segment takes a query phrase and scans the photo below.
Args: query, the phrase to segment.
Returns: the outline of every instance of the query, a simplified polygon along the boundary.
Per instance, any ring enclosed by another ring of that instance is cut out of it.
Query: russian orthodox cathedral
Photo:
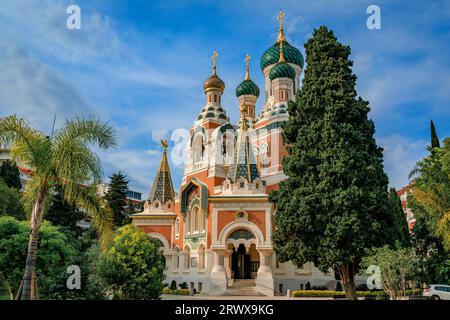
[[[245,78],[235,90],[240,112],[240,118],[238,124],[231,123],[221,100],[226,85],[216,71],[217,52],[213,53],[212,75],[204,82],[205,104],[190,130],[190,138],[182,181],[178,195],[174,191],[167,156],[167,142],[162,140],[163,150],[162,159],[143,212],[133,215],[133,223],[154,238],[160,240],[166,261],[166,282],[186,283],[198,292],[214,295],[228,294],[238,287],[246,287],[251,293],[264,295],[285,294],[287,289],[297,290],[316,285],[335,285],[334,272],[322,273],[311,262],[297,268],[290,262],[281,263],[277,261],[271,238],[274,228],[274,206],[268,199],[268,193],[278,188],[278,183],[287,177],[283,174],[282,159],[287,153],[282,141],[282,123],[290,118],[286,107],[289,100],[295,101],[304,64],[302,53],[285,39],[282,21],[284,13],[280,12],[278,19],[280,23],[278,40],[264,52],[260,60],[260,66],[265,81],[263,106],[261,112],[257,114],[257,103],[261,92],[250,76],[249,58],[247,54]]]

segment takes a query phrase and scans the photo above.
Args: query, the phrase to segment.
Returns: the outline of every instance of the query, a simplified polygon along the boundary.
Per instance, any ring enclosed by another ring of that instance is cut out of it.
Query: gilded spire
[[[235,184],[239,178],[244,177],[248,182],[252,182],[256,179],[259,178],[259,174],[256,162],[256,159],[253,152],[253,148],[248,134],[248,128],[246,116],[247,116],[247,105],[243,103],[240,106],[241,119],[240,122],[240,129],[237,140],[237,145],[235,151],[233,164],[231,165],[228,177]]]
[[[248,110],[247,106],[244,103],[240,105],[241,123],[240,127],[241,129],[246,131],[248,129],[247,126],[247,122],[246,117]]]
[[[281,9],[277,17],[277,19],[279,22],[279,34],[277,42],[279,43],[283,41],[285,41],[284,31],[283,26],[283,19],[285,15],[285,14]]]
[[[246,71],[245,80],[250,80],[249,67],[249,63],[251,58],[252,57],[247,54],[245,59],[246,65]]]
[[[285,60],[283,50],[283,42],[282,40],[279,44],[280,52],[279,61],[277,62],[285,62]]]
[[[159,168],[156,175],[152,188],[149,195],[149,200],[152,202],[158,200],[163,204],[170,200],[174,203],[174,197],[175,195],[172,182],[167,156],[167,150],[168,144],[167,140],[161,140],[161,144],[163,148],[163,153]]]
[[[212,60],[212,68],[213,72],[211,73],[214,75],[216,75],[216,71],[217,61],[218,53],[214,49],[213,54],[211,58]]]

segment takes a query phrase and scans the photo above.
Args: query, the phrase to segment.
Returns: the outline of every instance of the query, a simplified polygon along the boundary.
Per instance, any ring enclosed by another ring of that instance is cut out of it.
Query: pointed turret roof
[[[230,168],[229,174],[228,178],[235,184],[239,178],[244,177],[248,182],[252,182],[256,179],[259,178],[259,174],[255,158],[248,134],[248,126],[246,117],[247,109],[245,105],[242,105],[240,110],[241,112],[240,130],[238,135],[236,151],[234,157],[234,161]]]
[[[163,153],[159,168],[156,174],[154,182],[150,192],[148,200],[151,202],[158,200],[163,204],[170,200],[174,203],[175,194],[171,177],[170,170],[168,162],[166,149],[167,149],[168,144],[166,140],[160,140],[163,147]]]

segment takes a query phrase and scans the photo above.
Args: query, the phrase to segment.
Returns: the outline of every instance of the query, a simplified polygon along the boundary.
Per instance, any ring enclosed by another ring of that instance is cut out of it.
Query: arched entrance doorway
[[[228,247],[231,251],[229,266],[233,279],[255,279],[258,271],[260,261],[258,252],[256,249],[256,239],[253,233],[246,229],[238,229],[231,233],[227,241]]]
[[[247,249],[243,243],[238,245],[238,249],[233,246],[233,252],[231,255],[231,268],[233,275],[233,279],[255,279],[256,277],[260,262],[259,259],[259,254],[256,249],[255,244],[251,244]]]

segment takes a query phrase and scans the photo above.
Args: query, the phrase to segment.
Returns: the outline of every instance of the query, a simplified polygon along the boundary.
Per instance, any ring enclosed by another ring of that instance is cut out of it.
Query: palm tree
[[[116,146],[116,140],[113,128],[106,123],[102,123],[94,118],[77,118],[73,120],[67,120],[63,128],[52,132],[51,136],[47,136],[42,132],[35,129],[23,118],[18,118],[13,115],[0,118],[0,145],[9,147],[12,158],[26,166],[32,170],[31,180],[27,183],[23,197],[23,204],[26,212],[30,214],[30,232],[26,262],[22,285],[21,300],[28,300],[33,299],[31,294],[32,278],[34,274],[40,226],[51,199],[54,187],[59,184],[62,188],[64,199],[69,203],[74,204],[94,214],[93,225],[105,238],[111,229],[111,215],[104,202],[96,195],[96,187],[103,175],[100,160],[88,147],[92,144],[98,145],[102,150]]]

